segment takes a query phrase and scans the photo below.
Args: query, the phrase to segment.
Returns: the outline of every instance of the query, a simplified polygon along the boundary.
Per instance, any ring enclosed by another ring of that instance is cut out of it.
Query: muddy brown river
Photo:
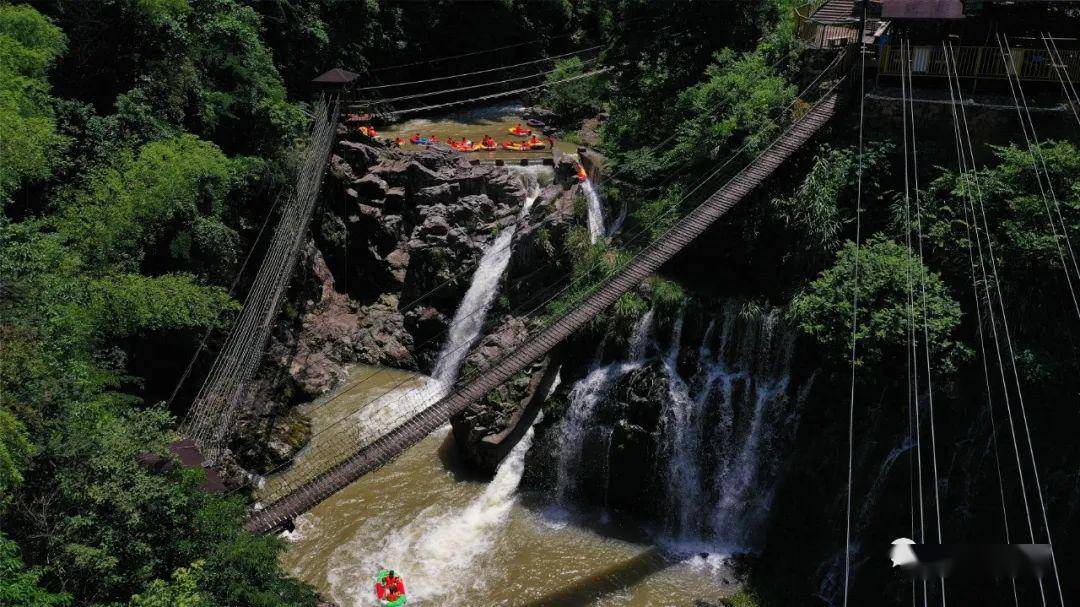
[[[448,426],[437,431],[388,465],[349,486],[298,519],[284,560],[287,567],[341,607],[376,605],[372,589],[373,576],[382,567],[394,568],[406,579],[411,605],[555,606],[570,605],[637,606],[694,606],[696,600],[714,604],[734,590],[722,556],[674,551],[651,540],[641,528],[596,513],[572,512],[555,507],[545,496],[518,492],[525,454],[533,439],[531,430],[503,462],[493,480],[479,479],[458,464]],[[306,406],[316,432],[391,389],[414,388],[432,380],[391,370],[362,367],[353,370],[348,381],[335,393]],[[315,436],[323,440],[333,432]]]

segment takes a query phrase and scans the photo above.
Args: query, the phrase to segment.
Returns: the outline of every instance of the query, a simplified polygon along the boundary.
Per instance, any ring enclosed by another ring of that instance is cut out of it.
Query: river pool
[[[383,468],[359,480],[297,519],[284,560],[287,567],[341,607],[373,606],[372,577],[382,567],[394,568],[404,576],[413,605],[553,606],[576,605],[633,606],[693,606],[697,600],[713,605],[736,589],[723,557],[716,554],[689,554],[654,541],[638,526],[602,514],[558,508],[544,495],[518,492],[525,452],[533,440],[531,430],[504,461],[493,480],[480,479],[458,464],[448,427],[444,427]],[[358,366],[338,391],[305,407],[316,432],[390,390],[423,387],[430,379],[392,370]]]

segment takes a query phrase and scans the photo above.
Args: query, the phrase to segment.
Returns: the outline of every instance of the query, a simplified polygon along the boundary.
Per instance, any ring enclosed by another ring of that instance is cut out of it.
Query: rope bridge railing
[[[341,421],[338,435],[321,441],[302,457],[319,461],[303,465],[303,471],[285,480],[272,480],[258,496],[267,506],[254,513],[245,527],[254,532],[269,532],[336,492],[364,474],[382,465],[444,424],[452,416],[545,356],[552,348],[590,322],[594,317],[651,275],[772,174],[775,169],[805,144],[834,115],[841,78],[822,81],[817,102],[800,101],[798,118],[755,159],[659,237],[645,246],[631,261],[579,297],[566,314],[546,324],[518,348],[487,369],[462,378],[452,387],[428,379],[402,392],[388,391],[384,400],[377,400]],[[720,168],[690,192],[695,192],[718,175]],[[847,64],[843,59],[833,63],[838,75]],[[541,303],[536,309],[541,310],[559,294]]]
[[[337,96],[320,99],[313,117],[311,135],[298,166],[294,193],[286,202],[261,265],[239,315],[182,425],[183,434],[193,440],[209,464],[217,461],[233,426],[239,406],[245,396],[247,385],[259,366],[273,325],[305,239],[335,134],[340,106]]]

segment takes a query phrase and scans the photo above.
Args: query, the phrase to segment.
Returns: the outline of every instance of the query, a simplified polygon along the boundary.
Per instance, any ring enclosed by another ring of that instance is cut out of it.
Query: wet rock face
[[[688,305],[689,310],[660,313],[652,325],[639,320],[631,343],[609,328],[601,339],[565,345],[564,352],[593,351],[591,359],[565,360],[562,372],[563,382],[550,399],[526,463],[525,485],[547,491],[562,500],[586,502],[648,519],[674,537],[684,536],[752,549],[760,545],[773,490],[786,464],[803,401],[814,380],[793,366],[794,334],[781,323],[779,311],[740,311],[730,305],[718,311]]]
[[[469,165],[449,150],[436,147],[417,154],[348,140],[339,142],[323,186],[321,205],[313,222],[314,238],[304,250],[292,286],[268,347],[267,363],[253,385],[249,405],[242,413],[233,447],[239,464],[251,470],[262,470],[287,460],[308,438],[307,422],[294,413],[294,406],[328,392],[343,381],[348,364],[359,363],[430,372],[443,342],[444,332],[470,283],[472,269],[499,230],[515,222],[527,193],[521,177],[502,167]],[[480,342],[468,365],[480,369],[524,338],[524,323],[506,316],[491,336]],[[525,228],[566,220],[553,205],[562,189],[554,188],[536,204],[552,211],[531,221]],[[471,431],[479,438],[500,425],[497,419]],[[516,389],[509,385],[501,395],[511,401]]]

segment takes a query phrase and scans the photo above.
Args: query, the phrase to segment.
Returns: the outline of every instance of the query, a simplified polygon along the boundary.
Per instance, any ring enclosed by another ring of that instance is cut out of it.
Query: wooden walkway
[[[245,525],[248,530],[257,533],[271,532],[366,474],[380,467],[449,421],[450,417],[481,398],[545,355],[561,342],[579,330],[597,315],[658,270],[763,182],[829,121],[836,111],[837,93],[833,90],[784,132],[759,156],[701,204],[640,253],[621,271],[610,278],[579,305],[541,332],[537,336],[468,383],[461,386],[417,415],[284,497],[252,515]]]

